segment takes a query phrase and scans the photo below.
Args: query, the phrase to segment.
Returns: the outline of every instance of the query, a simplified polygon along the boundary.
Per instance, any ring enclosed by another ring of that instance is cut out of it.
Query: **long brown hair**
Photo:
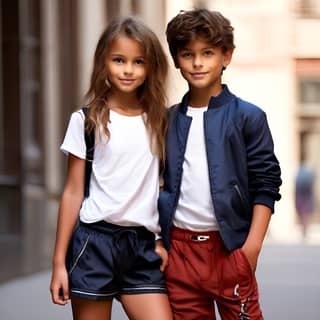
[[[144,111],[147,115],[146,120],[146,126],[150,135],[150,139],[153,150],[159,157],[163,164],[165,153],[166,109],[166,97],[165,90],[168,68],[167,58],[157,37],[146,25],[136,18],[132,17],[126,17],[113,20],[102,34],[99,40],[95,51],[93,68],[90,85],[89,89],[85,96],[89,109],[89,115],[86,127],[87,131],[103,129],[106,135],[110,138],[110,133],[107,126],[109,119],[109,109],[107,101],[111,90],[105,81],[108,77],[106,66],[106,57],[113,40],[120,36],[125,36],[137,41],[142,45],[145,55],[145,59],[147,66],[147,76],[145,81],[138,89],[138,97]]]

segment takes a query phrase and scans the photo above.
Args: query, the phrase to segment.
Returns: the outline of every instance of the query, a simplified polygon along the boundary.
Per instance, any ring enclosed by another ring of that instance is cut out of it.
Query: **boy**
[[[168,266],[166,270],[167,286],[175,320],[215,319],[214,301],[223,320],[240,319],[263,319],[258,299],[258,290],[255,278],[255,271],[258,257],[274,206],[274,201],[280,199],[279,188],[281,184],[279,164],[273,150],[273,143],[264,111],[234,95],[221,82],[222,71],[229,65],[235,47],[233,41],[233,28],[228,20],[219,13],[201,9],[181,12],[169,22],[166,33],[170,51],[176,67],[188,83],[189,91],[183,98],[181,103],[171,108],[169,112],[169,126],[167,140],[167,161],[164,176],[164,188],[159,197],[160,220],[163,239],[170,252]]]

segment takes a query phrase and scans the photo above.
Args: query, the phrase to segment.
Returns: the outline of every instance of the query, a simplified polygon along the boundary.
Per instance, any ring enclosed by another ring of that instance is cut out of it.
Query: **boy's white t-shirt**
[[[135,116],[125,116],[110,110],[110,121],[107,126],[110,132],[110,140],[103,133],[101,141],[97,136],[94,154],[90,184],[90,196],[84,200],[80,212],[80,221],[90,223],[104,220],[110,223],[125,226],[143,226],[155,233],[160,233],[159,218],[157,207],[157,201],[159,193],[159,158],[151,152],[148,133],[143,119],[145,115]],[[86,159],[86,147],[84,137],[84,115],[82,111],[72,113],[63,143],[60,148],[66,154],[70,153],[82,159]]]
[[[207,109],[207,107],[194,108],[189,106],[187,112],[188,116],[192,117],[192,122],[189,130],[188,137],[184,159],[180,195],[176,211],[173,222],[175,226],[184,229],[195,231],[208,231],[219,230],[214,211],[210,189],[210,186],[204,132],[204,113]]]

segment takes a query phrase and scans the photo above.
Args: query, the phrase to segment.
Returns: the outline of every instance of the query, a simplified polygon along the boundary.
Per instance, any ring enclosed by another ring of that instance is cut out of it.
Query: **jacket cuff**
[[[264,205],[270,208],[273,214],[274,212],[274,206],[275,200],[270,196],[266,194],[259,194],[255,197],[254,204],[254,205],[259,204]]]

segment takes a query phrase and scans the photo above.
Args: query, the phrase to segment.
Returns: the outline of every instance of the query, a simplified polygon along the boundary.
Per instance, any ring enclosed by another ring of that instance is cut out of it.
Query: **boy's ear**
[[[223,64],[224,67],[227,67],[230,63],[231,62],[234,49],[230,49],[226,51],[224,55]]]

